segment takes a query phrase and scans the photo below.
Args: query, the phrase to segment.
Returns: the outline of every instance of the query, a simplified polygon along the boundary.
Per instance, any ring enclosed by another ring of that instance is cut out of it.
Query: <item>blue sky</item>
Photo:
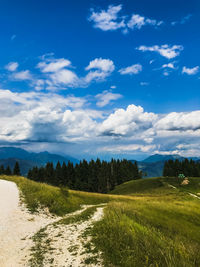
[[[0,104],[0,144],[17,146],[36,151],[48,150],[52,152],[70,154],[78,158],[89,158],[99,156],[103,158],[122,157],[141,159],[148,155],[156,153],[169,154],[180,154],[184,156],[200,156],[199,148],[200,142],[200,55],[199,51],[200,43],[199,29],[200,25],[200,2],[196,0],[188,1],[129,1],[54,1],[1,1],[0,6],[1,39],[0,46]]]

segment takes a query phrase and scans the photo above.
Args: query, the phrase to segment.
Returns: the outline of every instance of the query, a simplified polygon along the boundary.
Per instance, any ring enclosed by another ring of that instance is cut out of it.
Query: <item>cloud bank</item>
[[[200,144],[200,110],[189,112],[173,112],[166,114],[159,114],[145,111],[143,107],[134,105],[129,105],[126,109],[118,108],[113,111],[107,112],[90,108],[86,98],[72,96],[62,96],[52,92],[45,93],[39,92],[15,93],[9,90],[0,89],[0,99],[1,103],[0,110],[1,114],[0,127],[0,143],[14,144],[12,143],[25,144],[48,143],[49,147],[54,143],[75,143],[75,147],[82,146],[82,151],[89,154],[108,153],[120,154],[143,153],[153,153],[157,152],[164,153],[167,151],[170,153],[179,153],[183,155],[199,155],[198,148]],[[100,94],[96,95],[97,106],[100,108],[123,96],[109,91],[104,91]]]

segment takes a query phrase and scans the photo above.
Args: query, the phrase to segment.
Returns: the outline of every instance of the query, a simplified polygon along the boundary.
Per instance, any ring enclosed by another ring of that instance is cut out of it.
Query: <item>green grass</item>
[[[190,183],[185,186],[181,186],[181,181],[175,178],[154,178],[137,181],[131,181],[117,187],[112,193],[120,194],[132,195],[132,199],[124,200],[120,202],[111,201],[105,209],[105,214],[103,220],[97,222],[92,230],[93,240],[94,245],[102,252],[105,266],[138,267],[142,266],[177,267],[195,267],[200,266],[200,200],[190,197],[187,192],[200,192],[199,184],[200,179],[196,178],[189,178]],[[177,189],[170,188],[167,184],[171,184],[177,187]]]
[[[21,177],[8,177],[5,176],[1,179],[7,179],[16,182],[22,192],[28,207],[32,210],[36,210],[41,206],[48,207],[51,212],[60,215],[79,209],[81,204],[92,204],[109,203],[105,208],[105,213],[102,220],[95,223],[93,228],[89,230],[92,237],[92,241],[91,246],[95,246],[95,250],[100,251],[104,262],[104,266],[129,267],[200,267],[200,200],[193,197],[188,194],[190,192],[196,194],[200,192],[200,178],[189,178],[189,185],[181,185],[182,180],[177,178],[155,178],[132,181],[126,183],[118,186],[111,193],[107,195],[68,190],[70,191],[66,191],[59,188],[34,182]],[[63,219],[63,223],[79,223],[84,220],[88,220],[94,212],[96,207],[92,207],[70,219]],[[170,187],[169,185],[174,185],[176,189]]]
[[[61,188],[42,183],[32,181],[24,177],[16,176],[8,176],[2,175],[4,176],[0,176],[0,179],[9,180],[7,181],[15,182],[20,190],[22,198],[31,212],[35,212],[41,208],[48,208],[50,212],[57,215],[62,216],[66,214],[77,210],[81,208],[81,205],[95,205],[99,204],[106,203],[113,200],[118,201],[125,198],[127,199],[131,197],[127,196],[122,196],[93,193],[71,190],[65,190]]]
[[[189,182],[187,185],[181,185],[181,182],[185,179],[176,178],[170,177],[172,178],[161,178],[165,181],[170,184],[175,186],[181,191],[190,192],[196,194],[196,193],[200,193],[200,178],[198,177],[190,177],[188,178]]]
[[[58,223],[61,224],[68,224],[81,223],[81,222],[89,220],[93,215],[97,209],[98,206],[93,206],[95,207],[90,207],[86,209],[86,210],[79,214],[72,216],[61,219]]]
[[[191,217],[189,222],[187,215],[184,219],[184,208],[177,210],[174,204],[174,211],[168,211],[165,217],[163,214],[167,209],[164,204],[157,207],[152,204],[150,208],[145,202],[141,202],[129,203],[110,203],[106,209],[104,219],[96,223],[93,229],[93,241],[96,247],[103,252],[104,263],[106,267],[110,264],[117,266],[129,267],[146,266],[178,266],[182,267],[195,266],[200,266],[200,257],[199,253],[200,245],[200,240],[198,232],[200,224],[200,218],[194,224],[190,221],[196,220],[199,214],[199,203],[196,202],[195,211],[189,210],[187,212]],[[181,217],[177,217],[181,214]]]
[[[47,231],[49,225],[45,227],[41,229],[34,235],[32,239],[33,241],[33,245],[31,249],[31,257],[29,261],[29,265],[32,267],[41,267],[45,266],[45,263],[44,263],[47,252],[52,254],[50,260],[53,264],[54,259],[52,243],[53,240],[48,236]],[[93,215],[98,207],[99,206],[93,206],[88,208],[79,214],[69,216],[51,224],[50,225],[54,225],[52,226],[56,227],[60,224],[68,225],[69,224],[77,224],[90,219]],[[77,253],[78,246],[72,246],[69,252],[72,252]],[[60,231],[57,237],[62,237],[62,233]]]
[[[181,184],[184,179],[177,178],[173,177],[161,178],[163,177],[160,177],[156,178],[151,178],[136,180],[129,181],[123,184],[117,186],[114,190],[110,192],[111,194],[126,195],[149,195],[153,196],[163,194],[170,194],[177,193],[169,187],[169,184],[174,186],[178,188],[179,190],[183,192],[200,193],[200,178],[188,178],[190,184],[186,185],[181,185]]]
[[[42,241],[48,237],[48,236],[46,232],[46,227],[41,229],[33,236],[33,238],[32,239],[34,244],[31,249],[31,257],[29,261],[29,263],[30,267],[41,267],[45,266],[43,264],[45,258],[45,254],[48,252],[51,247],[50,246],[51,240],[47,238],[48,242],[44,242]]]
[[[14,182],[17,184],[22,194],[24,200],[28,208],[32,212],[36,212],[38,209],[47,207],[51,213],[61,216],[74,211],[80,209],[81,205],[86,204],[97,204],[104,203],[109,201],[109,197],[106,195],[91,193],[75,191],[70,190],[66,191],[58,187],[47,185],[48,184],[38,183],[27,179],[27,178],[16,176],[0,176],[0,179],[2,179]]]
[[[133,195],[136,193],[142,193],[142,194],[146,193],[151,194],[151,192],[156,190],[159,189],[163,189],[163,184],[162,179],[158,178],[147,178],[149,179],[145,179],[135,180],[129,181],[120,185],[116,186],[116,187],[113,191],[109,192],[113,194],[128,195]]]

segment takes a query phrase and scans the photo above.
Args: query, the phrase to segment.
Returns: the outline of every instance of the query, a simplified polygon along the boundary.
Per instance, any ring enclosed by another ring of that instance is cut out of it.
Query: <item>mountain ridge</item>
[[[22,175],[26,176],[30,168],[36,166],[41,167],[39,166],[43,166],[48,162],[53,162],[54,166],[58,161],[61,163],[70,161],[75,164],[79,162],[79,160],[68,155],[63,156],[46,151],[35,153],[37,152],[30,152],[26,150],[21,148],[5,146],[6,147],[0,147],[0,165],[3,165],[5,167],[9,166],[12,170],[17,160],[19,163]],[[162,176],[162,173],[165,161],[178,159],[179,160],[183,160],[186,158],[177,154],[175,155],[166,154],[168,155],[154,154],[149,156],[141,161],[135,160],[129,160],[132,162],[137,162],[139,170],[140,170],[145,174],[144,177],[155,177]],[[196,157],[188,157],[188,159],[200,160],[200,158]]]
[[[59,161],[62,165],[63,161],[67,163],[69,161],[73,163],[77,163],[80,161],[79,160],[67,155],[66,156],[62,156],[57,154],[50,153],[46,151],[37,153],[35,152],[29,152],[23,149],[14,147],[0,147],[0,165],[2,165],[5,167],[9,166],[12,170],[15,164],[17,160],[18,161],[20,166],[22,176],[23,175],[27,175],[29,169],[35,166],[42,166],[46,164],[48,162],[53,162],[54,166]]]
[[[182,161],[183,160],[186,158],[179,155],[178,154],[174,155],[166,154],[168,155],[157,154],[155,154],[148,157],[141,161],[131,160],[129,161],[133,162],[137,162],[139,170],[141,170],[145,175],[143,176],[148,178],[151,177],[157,177],[162,176],[163,169],[164,165],[165,162],[169,160],[175,160],[177,159]],[[200,160],[200,158],[196,157],[188,157],[188,159],[192,159],[196,161],[196,160]]]

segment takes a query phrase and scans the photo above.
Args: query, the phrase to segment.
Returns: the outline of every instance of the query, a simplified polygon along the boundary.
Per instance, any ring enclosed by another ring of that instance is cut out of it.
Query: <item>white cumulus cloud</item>
[[[73,150],[76,150],[77,154],[81,151],[90,153],[96,156],[98,152],[130,154],[135,151],[139,154],[152,153],[164,153],[168,154],[172,153],[184,155],[199,155],[200,137],[200,110],[188,112],[173,112],[166,114],[158,114],[144,111],[143,107],[134,105],[130,105],[126,108],[118,108],[110,112],[93,109],[87,109],[89,104],[86,100],[87,98],[76,97],[72,95],[63,96],[53,92],[46,92],[36,91],[20,93],[0,89],[0,144],[13,143],[32,145],[38,143],[46,144],[48,149],[53,142],[56,146],[61,141],[63,146],[73,142]],[[111,101],[122,96],[109,91],[104,91],[95,97],[100,108],[103,107]]]
[[[65,67],[67,67],[71,65],[71,62],[69,60],[62,58],[58,59],[54,59],[50,62],[46,61],[48,62],[43,61],[39,63],[38,63],[37,67],[41,69],[41,71],[45,73],[50,72],[56,72],[64,68]]]
[[[49,142],[57,141],[61,142],[74,139],[75,138],[87,138],[92,129],[95,129],[96,120],[93,120],[94,116],[99,117],[98,113],[87,110],[83,110],[82,108],[86,101],[82,98],[71,96],[64,97],[54,93],[42,93],[38,92],[20,93],[15,93],[8,90],[0,90],[0,97],[1,105],[0,109],[1,113],[0,128],[0,141],[6,141],[10,142],[19,141],[24,141],[28,140],[31,142],[42,142],[40,141]]]
[[[185,73],[189,75],[194,75],[198,73],[199,71],[199,66],[194,67],[192,68],[188,68],[184,66],[182,70],[183,75]]]
[[[162,118],[155,124],[155,128],[160,130],[177,131],[185,131],[189,130],[194,131],[200,129],[200,111],[198,110],[199,111],[185,112],[173,112],[168,114]]]
[[[162,21],[158,21],[154,19],[152,19],[146,18],[138,14],[133,14],[130,20],[128,21],[127,26],[131,29],[140,29],[144,26],[146,25],[159,26],[163,23]]]
[[[95,58],[97,59],[92,60],[86,68],[86,70],[96,69],[100,69],[102,71],[106,72],[110,72],[114,71],[115,68],[114,65],[113,61],[109,59]]]
[[[116,100],[123,97],[121,96],[123,95],[119,94],[113,93],[109,91],[106,90],[104,91],[100,94],[97,94],[96,97],[97,101],[96,105],[99,107],[103,107],[109,104],[111,101]]]
[[[67,69],[62,69],[58,71],[49,75],[50,78],[54,85],[60,86],[59,85],[61,84],[72,87],[76,85],[77,82],[78,84],[78,78],[76,74],[72,71]]]
[[[150,128],[154,120],[155,121],[157,117],[157,114],[144,112],[144,110],[141,106],[129,105],[126,110],[124,109],[118,109],[113,113],[105,120],[103,122],[100,127],[100,133],[103,135],[111,135],[122,136],[134,134],[136,132],[142,129],[143,130]]]
[[[140,64],[134,64],[134,65],[124,68],[123,68],[119,70],[120,74],[124,75],[129,74],[129,75],[136,74],[137,74],[142,71],[142,65]]]
[[[14,79],[23,81],[24,80],[32,80],[32,76],[29,70],[23,70],[25,71],[16,72],[12,74],[12,78]]]
[[[124,34],[128,33],[129,30],[140,29],[144,26],[147,25],[156,26],[160,26],[163,22],[164,21],[159,21],[142,16],[138,14],[132,14],[131,18],[128,15],[122,16],[119,15],[119,13],[122,9],[122,5],[109,5],[107,10],[100,10],[99,12],[95,12],[94,9],[91,10],[91,14],[89,18],[89,21],[93,22],[95,28],[98,28],[104,31],[112,31],[116,30],[121,29]]]
[[[168,64],[163,64],[162,67],[163,68],[175,69],[174,63],[166,63]]]
[[[97,28],[98,28],[104,31],[109,31],[116,30],[120,28],[124,28],[125,26],[124,20],[119,18],[119,17],[118,13],[121,11],[122,7],[122,5],[116,5],[118,6],[110,5],[109,5],[107,10],[101,10],[100,12],[96,12],[93,10],[92,9],[92,13],[89,18],[89,21],[93,21],[94,23],[94,27]]]
[[[16,62],[12,62],[8,63],[5,67],[7,70],[12,71],[10,72],[16,71],[17,67],[18,69],[19,64]]]
[[[159,45],[149,46],[142,45],[137,48],[136,49],[143,52],[149,51],[152,52],[156,52],[160,54],[162,56],[166,58],[171,59],[176,57],[179,56],[180,52],[183,50],[183,46],[181,45],[172,45],[172,46],[165,44],[166,45],[157,46]]]
[[[112,60],[108,59],[97,58],[89,62],[89,65],[84,69],[90,72],[86,75],[85,80],[86,83],[90,83],[93,80],[103,80],[108,76],[115,70],[115,66]]]
[[[58,59],[50,58],[43,57],[44,60],[38,63],[37,66],[41,71],[41,72],[46,74],[46,81],[45,79],[46,88],[50,90],[58,89],[68,87],[74,87],[78,85],[79,83],[79,79],[74,71],[68,68],[71,67],[71,62],[67,59],[62,58]],[[42,86],[43,86],[41,79],[35,83],[38,89]],[[38,85],[39,82],[39,87]]]

